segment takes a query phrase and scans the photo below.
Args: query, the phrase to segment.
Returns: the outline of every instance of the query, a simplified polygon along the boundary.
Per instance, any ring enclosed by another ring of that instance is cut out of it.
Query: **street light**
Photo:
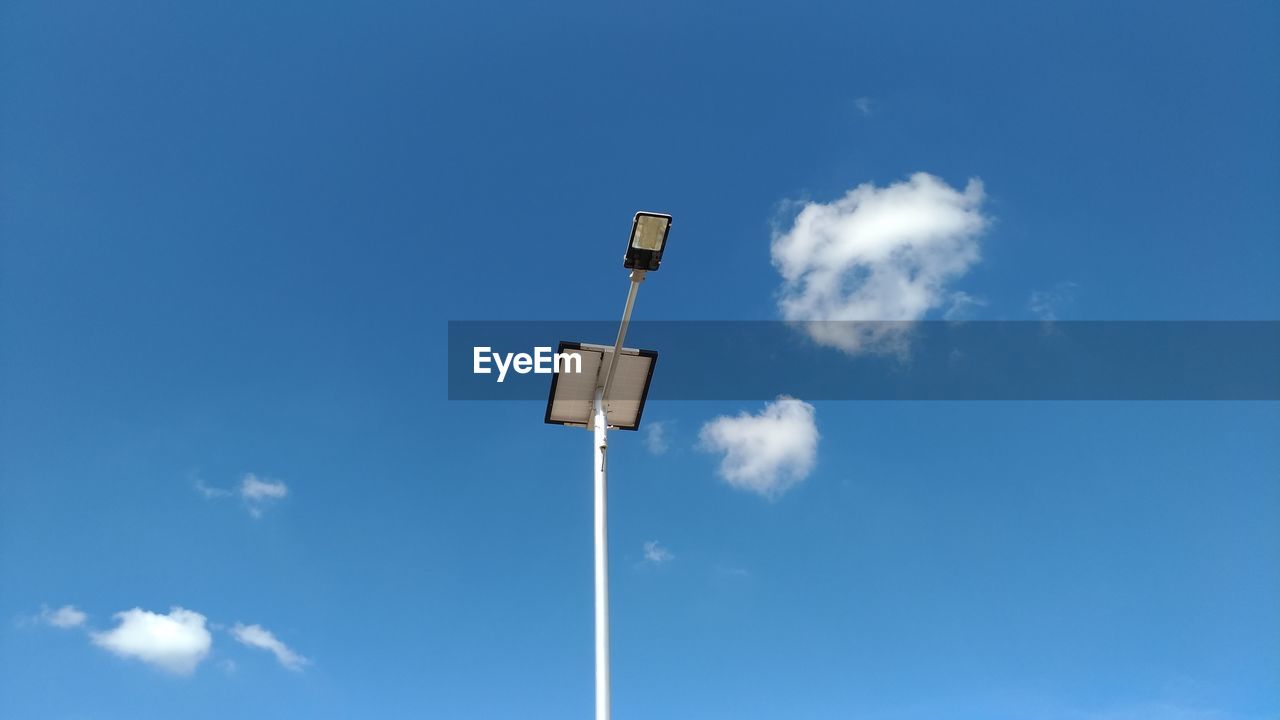
[[[657,357],[657,351],[629,349],[623,346],[639,285],[647,273],[659,268],[672,220],[670,215],[640,212],[635,215],[623,267],[631,269],[629,290],[617,337],[613,346],[560,342],[559,352],[577,352],[581,358],[579,372],[567,372],[558,366],[552,380],[544,421],[548,423],[593,429],[594,438],[595,640],[596,680],[596,720],[610,720],[610,682],[609,659],[607,525],[607,432],[609,428],[638,430]]]
[[[624,267],[647,271],[658,270],[672,219],[670,215],[645,212],[639,212],[634,217],[631,235],[624,261]]]

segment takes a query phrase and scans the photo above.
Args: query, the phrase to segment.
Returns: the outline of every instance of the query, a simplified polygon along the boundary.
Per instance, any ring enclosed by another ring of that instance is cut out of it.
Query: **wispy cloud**
[[[849,324],[873,321],[907,322],[922,319],[926,314],[956,301],[957,295],[948,291],[946,284],[964,275],[979,259],[979,238],[991,221],[981,212],[985,196],[981,180],[971,179],[962,191],[927,173],[916,173],[906,180],[881,188],[871,183],[861,184],[831,203],[806,203],[786,230],[774,231],[771,256],[784,281],[778,306],[785,320],[799,322],[815,341],[850,352],[903,352],[905,326]]]
[[[948,305],[943,314],[943,319],[949,321],[959,321],[971,319],[978,309],[986,306],[987,302],[983,299],[962,291],[957,291],[951,294]]]
[[[670,551],[655,540],[644,542],[643,547],[644,563],[652,565],[661,565],[671,561],[674,557]]]
[[[644,431],[644,438],[645,446],[651,454],[658,455],[663,455],[670,449],[667,436],[667,432],[669,421],[648,422]]]
[[[240,484],[232,488],[222,488],[207,485],[202,479],[197,478],[194,483],[194,487],[201,496],[207,499],[216,499],[238,497],[242,500],[247,511],[255,518],[261,517],[268,506],[281,500],[288,496],[289,491],[287,486],[283,481],[260,477],[252,473],[247,473],[242,478]]]
[[[720,416],[706,423],[700,431],[702,448],[723,454],[719,469],[720,476],[733,487],[750,491],[771,499],[778,497],[807,476],[814,466],[819,438],[813,405],[787,396],[779,396],[775,402],[766,404],[760,413],[754,415],[744,412],[736,416]]]
[[[1074,303],[1078,284],[1070,281],[1061,281],[1049,289],[1035,291],[1031,294],[1028,304],[1028,309],[1039,319],[1045,321],[1055,321],[1059,319],[1059,314]]]
[[[87,619],[87,614],[79,609],[72,605],[64,605],[56,609],[51,609],[46,606],[42,606],[41,610],[37,615],[21,618],[18,622],[19,627],[33,624],[42,624],[61,629],[69,629],[83,626]]]
[[[713,579],[736,580],[744,580],[751,577],[751,573],[748,569],[738,566],[716,565],[713,571]]]
[[[197,492],[207,499],[226,497],[230,497],[234,494],[233,490],[208,486],[202,479],[197,478],[194,483]]]
[[[208,654],[213,639],[206,626],[206,616],[180,607],[173,607],[167,615],[136,608],[114,614],[118,624],[114,629],[90,634],[93,643],[123,658],[136,659],[173,674],[190,675]]]
[[[875,102],[871,97],[865,96],[861,96],[854,99],[854,105],[858,112],[865,117],[868,117],[872,115],[875,107]]]
[[[293,671],[301,671],[304,666],[310,663],[308,659],[298,654],[277,638],[273,633],[259,625],[245,625],[237,622],[230,630],[233,637],[239,642],[248,646],[266,650],[272,653],[283,667]]]

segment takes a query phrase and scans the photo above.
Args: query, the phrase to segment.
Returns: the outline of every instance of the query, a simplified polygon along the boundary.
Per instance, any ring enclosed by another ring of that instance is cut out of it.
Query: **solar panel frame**
[[[545,423],[577,427],[591,427],[595,389],[601,385],[608,359],[612,354],[614,347],[584,343],[560,341],[557,353],[578,352],[582,360],[582,373],[562,373],[566,376],[562,381],[558,366],[552,377],[544,419]],[[656,350],[621,348],[610,397],[606,398],[606,416],[611,428],[635,431],[639,428],[658,355]]]

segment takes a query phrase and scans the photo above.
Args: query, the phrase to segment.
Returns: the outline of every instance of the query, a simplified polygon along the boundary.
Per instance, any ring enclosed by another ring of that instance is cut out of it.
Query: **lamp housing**
[[[624,259],[624,268],[653,271],[659,268],[672,221],[672,217],[666,214],[646,212],[639,212],[634,215],[631,233]]]

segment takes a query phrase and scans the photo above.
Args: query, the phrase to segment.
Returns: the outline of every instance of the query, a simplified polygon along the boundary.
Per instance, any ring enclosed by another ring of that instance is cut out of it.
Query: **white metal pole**
[[[606,403],[621,349],[627,332],[639,285],[647,274],[644,270],[634,269],[630,275],[630,286],[620,327],[603,381],[596,389],[593,402],[594,458],[595,463],[594,474],[595,596],[596,720],[609,720],[611,713],[608,607],[607,481],[607,434],[608,424]]]
[[[607,417],[604,398],[604,387],[596,388],[594,399],[594,527],[595,549],[595,629],[596,695],[596,720],[610,720],[610,684],[608,602],[607,493]]]

